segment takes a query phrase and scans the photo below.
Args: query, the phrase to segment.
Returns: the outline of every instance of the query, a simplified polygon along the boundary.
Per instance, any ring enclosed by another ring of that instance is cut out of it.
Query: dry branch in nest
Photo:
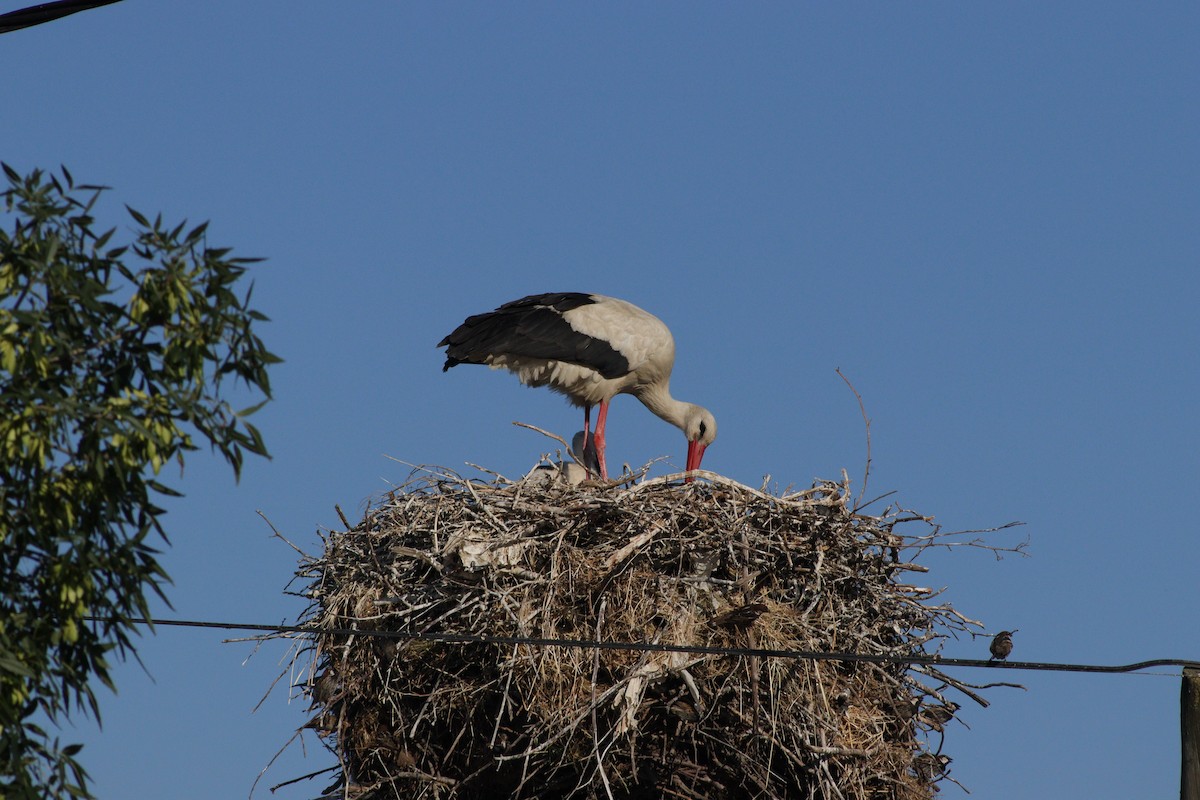
[[[367,513],[357,528],[328,535],[324,554],[303,563],[298,573],[312,602],[304,621],[315,630],[306,686],[317,711],[311,726],[339,759],[341,776],[326,796],[369,798],[891,798],[931,798],[949,763],[939,745],[930,752],[929,731],[941,732],[959,707],[944,696],[953,687],[986,704],[977,692],[930,668],[904,664],[903,657],[936,653],[945,637],[977,632],[980,624],[933,600],[939,592],[907,583],[914,555],[941,542],[929,520],[894,508],[872,517],[848,509],[848,482],[823,482],[803,492],[778,497],[716,476],[688,486],[664,477],[631,486],[467,480],[447,470],[421,470]],[[897,664],[593,648],[493,641],[497,636],[897,656]],[[374,637],[371,631],[483,637],[483,642]],[[903,536],[895,527],[906,522],[924,525],[921,536]]]

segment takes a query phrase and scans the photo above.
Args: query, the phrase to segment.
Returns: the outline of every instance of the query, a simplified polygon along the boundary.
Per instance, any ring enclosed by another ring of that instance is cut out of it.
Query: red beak
[[[686,464],[686,470],[689,472],[700,468],[700,465],[707,446],[695,441],[688,442],[688,448]],[[693,477],[686,477],[685,482],[692,483]]]

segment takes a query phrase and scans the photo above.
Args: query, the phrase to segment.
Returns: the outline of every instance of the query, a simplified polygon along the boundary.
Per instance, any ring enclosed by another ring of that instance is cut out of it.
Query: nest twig
[[[467,480],[448,470],[421,470],[368,512],[359,526],[327,536],[324,553],[303,563],[297,576],[308,583],[306,623],[318,630],[360,629],[364,634],[316,633],[306,685],[317,713],[310,725],[340,760],[340,777],[326,795],[350,798],[755,798],[759,797],[929,799],[950,760],[928,745],[929,732],[943,733],[959,707],[945,695],[952,688],[986,705],[979,693],[937,670],[911,668],[903,657],[937,652],[946,637],[981,632],[981,624],[934,600],[940,592],[906,582],[905,574],[924,571],[910,556],[940,542],[941,532],[926,518],[895,508],[873,517],[851,511],[846,479],[781,497],[722,478],[685,485],[669,478],[644,481],[628,489],[604,485]],[[568,647],[378,638],[371,631],[588,640],[893,655],[897,663],[861,663]],[[901,521],[923,525],[919,537],[896,532]]]

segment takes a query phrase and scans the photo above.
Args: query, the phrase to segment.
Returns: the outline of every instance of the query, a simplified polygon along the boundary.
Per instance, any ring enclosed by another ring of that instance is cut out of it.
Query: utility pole
[[[1200,800],[1200,669],[1189,667],[1183,669],[1181,692],[1181,737],[1182,755],[1181,778],[1181,800]]]

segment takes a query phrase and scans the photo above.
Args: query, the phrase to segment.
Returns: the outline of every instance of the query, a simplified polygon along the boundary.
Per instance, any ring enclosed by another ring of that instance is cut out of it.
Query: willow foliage
[[[267,319],[250,307],[250,292],[242,280],[251,261],[207,245],[206,226],[169,225],[128,208],[133,224],[131,241],[115,244],[116,229],[97,231],[93,211],[104,187],[76,185],[65,167],[59,176],[36,171],[25,176],[3,164],[8,183],[0,216],[0,597],[0,798],[90,797],[78,744],[62,745],[54,730],[74,712],[99,716],[95,682],[111,687],[110,658],[133,652],[134,619],[147,617],[150,592],[162,597],[167,576],[156,559],[158,540],[166,541],[159,498],[179,494],[159,479],[164,465],[184,462],[185,454],[207,443],[239,474],[246,454],[268,455],[260,433],[246,419],[258,406],[238,411],[230,405],[229,395],[265,402],[271,396],[267,368],[278,360],[254,333],[254,325]]]

